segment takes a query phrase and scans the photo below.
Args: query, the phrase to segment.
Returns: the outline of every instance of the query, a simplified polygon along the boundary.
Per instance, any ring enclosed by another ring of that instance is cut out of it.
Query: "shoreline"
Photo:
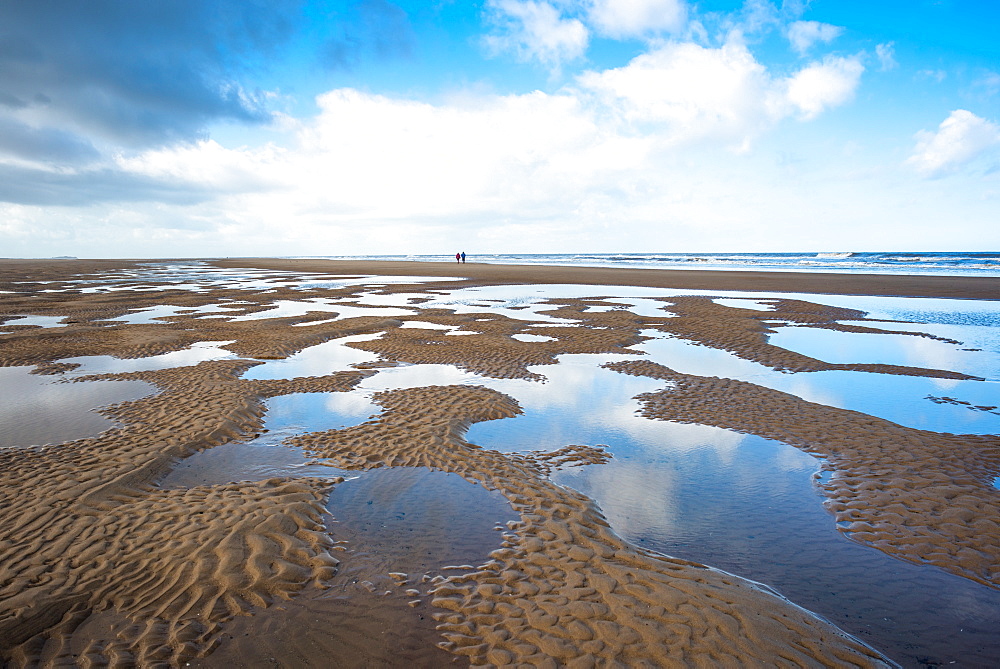
[[[276,270],[344,274],[373,273],[392,276],[411,275],[467,278],[483,284],[572,284],[756,292],[778,292],[864,296],[884,296],[964,299],[1000,299],[1000,277],[987,277],[820,273],[693,269],[674,270],[666,269],[581,267],[549,265],[512,265],[408,261],[328,260],[267,258],[209,260],[209,264],[225,268],[249,267]]]

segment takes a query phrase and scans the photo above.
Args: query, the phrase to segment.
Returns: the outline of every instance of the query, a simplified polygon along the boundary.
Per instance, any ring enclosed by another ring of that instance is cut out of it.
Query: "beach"
[[[12,666],[612,666],[917,666],[955,661],[972,667],[1000,663],[1000,371],[1000,277],[649,269],[397,261],[231,258],[163,261],[0,260],[0,388],[9,400],[0,455],[0,658]]]

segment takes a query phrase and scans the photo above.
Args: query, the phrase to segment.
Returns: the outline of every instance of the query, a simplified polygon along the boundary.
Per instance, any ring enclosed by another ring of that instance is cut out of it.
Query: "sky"
[[[842,251],[998,251],[1000,240],[1000,2],[985,0],[489,0],[479,2],[359,0],[0,0],[0,257],[175,257],[491,253]]]

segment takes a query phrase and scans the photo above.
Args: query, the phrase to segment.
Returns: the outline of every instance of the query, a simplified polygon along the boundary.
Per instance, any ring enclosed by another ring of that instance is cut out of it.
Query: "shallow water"
[[[303,301],[277,300],[271,309],[230,318],[233,322],[274,318],[300,317],[310,312],[330,312],[335,314],[334,318],[329,319],[323,322],[363,316],[375,316],[387,318],[398,316],[406,316],[416,314],[414,310],[388,307],[365,307],[344,303],[339,303],[327,300],[312,299]]]
[[[755,362],[739,358],[729,352],[695,344],[686,340],[664,337],[648,331],[657,338],[629,348],[649,353],[651,359],[682,373],[737,379],[792,394],[811,402],[857,411],[879,417],[909,427],[941,432],[980,434],[1000,434],[1000,415],[972,410],[966,405],[935,402],[928,397],[949,397],[975,405],[1000,404],[1000,383],[989,381],[972,381],[833,370],[792,374],[780,372]],[[860,335],[852,333],[837,333],[848,335],[840,340],[847,345],[842,357],[849,359],[853,338],[879,335]]]
[[[344,550],[333,553],[342,562],[327,591],[304,593],[290,601],[240,617],[228,624],[218,649],[205,659],[190,661],[193,667],[266,665],[296,667],[438,667],[467,665],[467,661],[438,649],[435,644],[441,641],[427,594],[431,584],[424,581],[424,575],[462,573],[445,567],[480,564],[501,544],[500,524],[517,517],[503,497],[451,474],[420,468],[394,468],[360,473],[335,486],[326,505],[331,515],[330,534]],[[389,577],[390,572],[406,574],[406,582]]]
[[[256,481],[279,477],[294,477],[305,476],[328,477],[348,474],[340,469],[312,463],[312,459],[302,450],[282,443],[288,438],[308,432],[342,428],[360,424],[381,410],[363,397],[353,393],[297,393],[270,398],[266,401],[267,411],[261,436],[245,442],[231,442],[199,452],[184,459],[173,468],[158,484],[164,488],[192,487],[199,485],[216,485],[241,481]]]
[[[233,342],[227,341],[219,342],[198,342],[186,349],[148,357],[123,359],[110,356],[83,356],[60,359],[58,363],[66,363],[80,365],[74,369],[64,373],[65,376],[76,376],[96,374],[110,374],[157,370],[196,365],[202,362],[238,358],[236,354],[220,347]]]
[[[484,563],[489,552],[499,547],[501,536],[497,528],[518,517],[504,496],[496,491],[490,491],[457,475],[423,468],[400,467],[363,472],[336,486],[328,499],[327,508],[335,518],[334,538],[348,538],[354,558],[363,557],[368,564],[364,569],[385,574],[394,570],[418,577],[425,573],[435,574],[444,567]]]
[[[821,505],[822,497],[810,480],[819,460],[781,443],[712,428],[669,424],[660,444],[618,441],[611,446],[615,458],[605,466],[574,468],[553,475],[555,481],[575,488],[597,500],[615,530],[635,545],[706,564],[770,585],[795,603],[817,613],[907,666],[957,661],[963,666],[989,666],[1000,657],[1000,592],[929,566],[914,565],[845,539]]]
[[[576,359],[556,374],[543,367],[549,378],[533,396],[517,392],[512,383],[505,389],[521,402],[525,415],[472,425],[467,440],[484,447],[507,451],[553,449],[569,444],[607,444],[614,457],[608,464],[566,469],[553,475],[555,481],[579,490],[597,501],[614,529],[632,543],[671,555],[705,563],[772,586],[793,601],[825,617],[908,666],[956,660],[971,666],[986,666],[1000,657],[1000,592],[929,566],[913,565],[852,542],[839,533],[811,479],[821,462],[789,445],[704,425],[685,425],[636,417],[634,395],[665,383],[619,375],[617,381],[582,356],[564,356]]]
[[[978,346],[969,343],[971,337],[965,335],[961,327],[951,327],[952,334],[964,343],[959,344],[907,334],[857,333],[807,327],[777,327],[775,334],[769,336],[769,343],[789,350],[832,363],[874,363],[956,371],[994,381],[1000,381],[1000,354],[992,350],[966,350],[986,345],[980,342]],[[921,326],[915,326],[913,330],[922,331]],[[886,329],[892,329],[892,324],[886,324]]]
[[[354,365],[378,360],[378,355],[347,346],[351,342],[368,341],[382,336],[377,333],[350,336],[338,338],[302,350],[284,359],[270,360],[247,371],[242,377],[249,379],[289,379],[298,377],[323,376],[336,372],[349,370]]]
[[[10,332],[9,326],[35,326],[41,328],[48,328],[65,327],[67,324],[63,322],[66,318],[63,316],[50,316],[24,315],[22,316],[10,316],[0,320],[0,332]]]
[[[238,309],[226,303],[205,305],[198,307],[181,307],[169,305],[162,305],[134,310],[129,313],[109,320],[117,323],[130,324],[151,324],[162,323],[164,319],[180,315],[190,315],[194,314],[216,316],[225,316],[227,312]]]
[[[95,436],[115,426],[115,422],[97,413],[95,409],[130,400],[135,400],[155,393],[155,388],[150,384],[139,381],[95,381],[72,383],[61,382],[61,377],[30,375],[31,367],[0,367],[0,387],[3,391],[4,402],[0,402],[0,447],[47,445]]]

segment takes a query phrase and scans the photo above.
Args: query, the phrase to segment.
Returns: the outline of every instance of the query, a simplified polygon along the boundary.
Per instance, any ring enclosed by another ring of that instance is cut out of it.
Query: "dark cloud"
[[[232,119],[251,122],[264,118],[264,111],[254,95],[240,88],[239,79],[264,62],[274,47],[290,38],[301,7],[298,0],[255,2],[181,0],[136,2],[129,0],[31,0],[30,2],[0,2],[0,101],[8,107],[35,108],[45,118],[63,121],[129,146],[189,137],[213,119]]]
[[[0,201],[29,205],[50,206],[81,206],[105,202],[131,202],[152,201],[186,205],[195,204],[212,199],[217,193],[193,183],[151,178],[126,172],[113,168],[105,168],[72,172],[62,172],[0,164]]]
[[[13,95],[2,91],[0,91],[0,106],[7,107],[13,109],[21,109],[27,107],[28,103]]]
[[[254,87],[263,74],[289,67],[282,57],[315,59],[320,51],[328,58],[330,40],[342,39],[342,61],[408,55],[413,38],[405,11],[385,0],[89,0],[0,0],[0,201],[36,204],[72,205],[111,200],[142,200],[187,201],[205,197],[196,186],[158,183],[143,177],[130,177],[114,166],[100,171],[101,153],[129,152],[202,138],[211,123],[225,120],[254,124],[270,118],[263,94]],[[48,169],[27,169],[2,163],[5,158],[44,164]]]
[[[52,128],[34,128],[10,119],[0,118],[0,157],[5,154],[28,160],[62,164],[78,164],[96,160],[101,156],[96,148],[85,139],[75,134]]]

